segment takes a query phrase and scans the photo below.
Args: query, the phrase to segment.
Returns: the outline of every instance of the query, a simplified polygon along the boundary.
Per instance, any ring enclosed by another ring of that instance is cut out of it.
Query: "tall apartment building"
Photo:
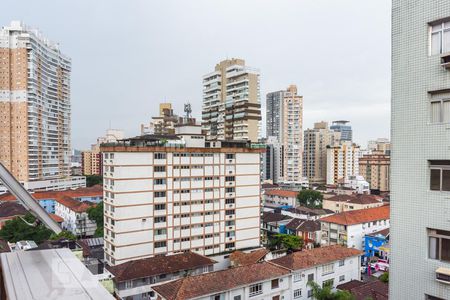
[[[228,59],[221,62],[215,66],[215,70],[207,75],[203,76],[203,93],[202,124],[207,136],[207,140],[249,140],[253,142],[257,142],[259,137],[261,116],[259,71],[253,68],[246,66],[244,59]]]
[[[283,147],[274,136],[271,136],[266,139],[265,143],[266,147],[266,151],[262,155],[262,171],[263,181],[271,181],[274,183],[278,183],[283,176],[283,172],[284,168],[283,166],[284,160],[283,158],[284,154]]]
[[[71,113],[70,96],[70,82],[71,60],[61,52],[57,44],[51,42],[36,30],[32,29],[17,21],[13,21],[9,26],[3,27],[0,31],[0,121],[0,162],[8,168],[17,179],[25,183],[34,182],[34,186],[46,186],[49,181],[60,181],[70,176],[70,157],[71,153],[70,122]]]
[[[267,124],[266,131],[267,137],[275,137],[283,147],[283,170],[282,177],[283,181],[294,182],[298,182],[302,181],[302,175],[303,133],[303,97],[297,94],[297,86],[291,85],[284,91],[280,91],[268,93],[266,97],[267,115]]]
[[[359,174],[363,176],[370,184],[370,188],[384,192],[389,191],[390,160],[390,156],[385,154],[381,151],[375,151],[371,154],[365,155],[359,158]]]
[[[450,192],[450,98],[450,2],[446,0],[419,1],[393,0],[392,51],[392,119],[391,194],[391,240],[392,256],[390,268],[390,299],[450,299],[450,225],[449,220],[450,204],[449,200]]]
[[[378,138],[378,139],[369,141],[367,150],[371,153],[372,152],[376,152],[388,155],[390,155],[390,152],[391,144],[388,138]]]
[[[344,183],[350,176],[354,176],[359,175],[359,153],[360,147],[352,142],[346,141],[342,141],[327,147],[327,184],[333,184]]]
[[[205,143],[205,136],[201,134],[201,126],[182,126],[177,128],[177,135],[164,138],[157,136],[141,136],[120,142],[115,146],[101,147],[104,154],[105,257],[109,264],[114,265],[134,259],[189,250],[205,255],[217,255],[226,251],[260,246],[260,153],[263,149],[252,149],[247,142],[218,141]]]
[[[333,121],[331,126],[330,127],[331,130],[342,133],[340,139],[343,141],[352,141],[352,136],[353,138],[352,132],[352,128],[350,125],[346,125],[350,122],[349,121],[341,120],[336,120],[338,121]]]
[[[184,117],[176,115],[173,111],[171,103],[160,103],[159,108],[159,115],[152,117],[151,121],[147,124],[141,124],[141,135],[150,134],[158,134],[162,135],[173,134],[175,133],[175,129],[179,124],[183,123],[196,124],[196,119],[191,117],[190,114]],[[185,113],[187,104],[190,110],[190,105],[185,103]]]
[[[327,122],[322,121],[314,124],[314,128],[305,130],[304,133],[303,168],[303,176],[308,178],[310,184],[316,183],[317,184],[325,184],[327,179],[327,147],[335,144],[340,138],[340,133],[329,129]]]

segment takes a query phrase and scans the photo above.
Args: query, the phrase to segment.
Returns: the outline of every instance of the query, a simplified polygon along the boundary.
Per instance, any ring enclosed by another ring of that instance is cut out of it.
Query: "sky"
[[[141,0],[93,0],[59,1],[3,0],[0,18],[2,27],[12,20],[19,20],[42,31],[46,37],[59,43],[62,52],[72,58],[71,93],[72,115],[72,146],[76,149],[87,149],[109,128],[124,129],[126,136],[139,135],[141,123],[148,123],[152,116],[158,115],[158,103],[168,101],[173,103],[175,112],[182,114],[184,102],[191,102],[194,117],[201,118],[202,76],[214,70],[215,64],[227,58],[244,58],[247,65],[259,69],[261,74],[261,100],[263,115],[263,130],[265,121],[265,95],[269,92],[284,89],[291,84],[296,84],[304,100],[304,129],[311,128],[317,121],[350,120],[353,128],[354,141],[366,147],[368,140],[390,136],[390,50],[391,4],[389,0],[271,0]]]

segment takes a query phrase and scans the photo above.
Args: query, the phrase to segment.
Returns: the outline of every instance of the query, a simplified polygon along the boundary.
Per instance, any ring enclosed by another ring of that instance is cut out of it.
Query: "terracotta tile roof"
[[[69,209],[74,211],[78,213],[86,212],[89,207],[96,206],[92,203],[87,201],[82,202],[74,199],[68,196],[59,197],[59,198],[55,200],[62,205],[69,208]]]
[[[0,218],[5,218],[17,216],[22,216],[26,214],[28,212],[26,208],[19,203],[14,201],[15,202],[6,202],[0,203]]]
[[[344,202],[356,204],[372,204],[381,203],[383,199],[382,197],[375,195],[357,194],[353,194],[351,195],[340,195],[328,198],[327,201],[342,202]]]
[[[298,191],[286,190],[281,190],[275,189],[273,190],[267,190],[265,193],[265,195],[277,196],[282,197],[296,198],[298,194]]]
[[[115,277],[115,281],[119,282],[158,275],[172,273],[185,270],[190,270],[205,266],[213,265],[216,261],[204,256],[191,252],[165,256],[158,256],[126,262],[115,266],[107,267],[107,268]]]
[[[352,225],[370,222],[380,220],[385,220],[390,218],[390,205],[386,205],[372,208],[349,211],[340,213],[326,217],[320,219],[321,222],[326,222],[338,224],[343,225]]]
[[[63,218],[54,214],[49,214],[51,218],[55,221],[59,223],[61,223],[65,220]]]
[[[253,264],[258,262],[262,259],[270,252],[266,249],[258,249],[258,250],[248,253],[243,252],[238,250],[239,251],[234,251],[230,256],[231,265],[235,267],[239,266],[243,266]]]
[[[262,189],[267,189],[278,188],[278,185],[277,184],[263,183],[261,186]]]
[[[263,212],[263,215],[261,219],[263,223],[277,222],[288,219],[292,219],[289,216],[283,215],[279,213],[267,212]]]
[[[236,287],[248,285],[252,283],[279,277],[288,274],[290,271],[285,268],[266,262],[218,271],[195,276],[191,276],[178,280],[159,285],[153,287],[154,290],[165,299],[170,300],[182,300],[191,299],[203,296],[217,293],[236,288]]]
[[[382,235],[386,237],[388,234],[389,236],[390,230],[390,228],[387,228],[376,232],[374,232],[368,235],[373,236]]]
[[[349,248],[339,245],[332,245],[334,246],[329,246],[300,251],[272,260],[270,262],[292,270],[297,270],[310,268],[312,267],[329,263],[346,258],[355,256],[359,256],[363,254],[363,252],[357,249]]]
[[[68,196],[73,198],[84,197],[92,197],[103,196],[103,189],[101,185],[96,185],[92,187],[73,189],[75,190],[53,191],[47,191],[37,192],[31,193],[32,197],[37,200],[44,199],[53,199],[55,200],[64,196]],[[0,201],[14,201],[16,200],[15,196],[9,193],[4,194],[0,195]]]
[[[321,226],[319,221],[307,220],[303,220],[298,218],[294,218],[286,225],[286,229],[287,228],[294,231],[307,232],[315,232],[320,230]]]
[[[348,283],[336,286],[341,290],[346,290],[350,292],[355,298],[355,300],[364,300],[368,299],[379,300],[388,300],[389,290],[389,284],[378,280],[375,280],[367,282],[360,282],[360,284],[354,283],[350,284],[352,281]]]
[[[286,209],[288,211],[293,213],[302,214],[313,216],[318,216],[323,215],[332,214],[335,212],[334,211],[327,209],[314,208],[310,208],[303,206],[296,206],[298,207]]]

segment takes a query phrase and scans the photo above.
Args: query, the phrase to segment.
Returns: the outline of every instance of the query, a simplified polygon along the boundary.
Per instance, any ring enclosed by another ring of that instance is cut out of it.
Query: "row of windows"
[[[178,214],[173,215],[173,218],[181,218],[194,217],[211,215],[215,214],[219,214],[221,212],[219,211],[207,211],[205,212],[196,212],[192,213]]]
[[[190,201],[174,202],[173,206],[181,206],[196,205],[209,204],[214,203],[218,203],[221,201],[218,199],[209,199],[205,200],[194,200]]]
[[[184,237],[180,239],[173,239],[174,243],[184,242],[194,240],[198,240],[210,238],[217,237],[221,236],[220,235],[219,233],[213,233],[215,234],[210,234],[200,235],[196,236]]]

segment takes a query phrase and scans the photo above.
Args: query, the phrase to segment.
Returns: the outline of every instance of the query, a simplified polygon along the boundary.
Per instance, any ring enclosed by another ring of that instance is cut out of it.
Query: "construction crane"
[[[6,187],[16,198],[19,201],[23,204],[26,209],[48,228],[57,234],[59,234],[62,230],[58,223],[52,219],[45,209],[38,203],[24,187],[6,168],[1,162],[0,164],[0,180]]]

